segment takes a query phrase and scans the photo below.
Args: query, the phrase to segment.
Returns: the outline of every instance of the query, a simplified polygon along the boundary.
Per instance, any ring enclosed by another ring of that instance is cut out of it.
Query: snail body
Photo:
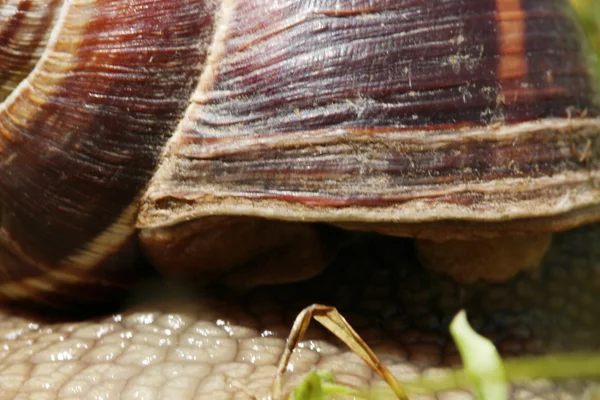
[[[600,191],[598,187],[598,104],[585,43],[567,1],[451,0],[437,3],[402,1],[170,1],[67,1],[54,7],[57,15],[41,18],[50,30],[41,58],[0,106],[0,148],[4,153],[0,183],[3,217],[0,253],[3,274],[0,295],[9,300],[32,300],[40,302],[96,301],[115,286],[123,286],[135,276],[138,233],[144,253],[160,270],[176,274],[218,275],[246,264],[230,282],[247,285],[254,275],[266,275],[269,283],[313,276],[328,259],[321,250],[321,233],[307,221],[427,240],[484,240],[516,234],[542,235],[600,220]],[[282,278],[271,277],[283,264],[268,260],[272,250],[292,255]]]

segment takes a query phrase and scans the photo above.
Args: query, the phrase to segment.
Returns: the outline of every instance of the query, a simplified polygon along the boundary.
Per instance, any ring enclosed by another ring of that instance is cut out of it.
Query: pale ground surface
[[[315,302],[336,305],[396,375],[405,379],[424,373],[435,373],[436,368],[456,362],[459,358],[447,335],[447,324],[458,309],[465,307],[475,328],[493,337],[505,355],[554,351],[600,349],[600,248],[594,249],[600,238],[600,227],[557,236],[544,268],[534,276],[522,276],[506,284],[459,286],[444,278],[427,273],[417,266],[409,241],[390,239],[354,247],[322,276],[310,282],[254,292],[241,298],[228,298],[212,293],[194,294],[182,287],[163,282],[142,285],[124,312],[81,322],[47,322],[6,309],[0,311],[0,399],[248,399],[233,383],[234,379],[246,385],[259,396],[266,395],[291,323],[301,308]],[[365,385],[375,378],[367,366],[329,335],[313,324],[308,338],[293,358],[292,382],[311,367],[332,368],[338,380],[354,385]],[[514,387],[513,398],[579,398],[591,384],[582,382],[555,383],[540,381]],[[438,394],[438,400],[471,398],[467,392]]]

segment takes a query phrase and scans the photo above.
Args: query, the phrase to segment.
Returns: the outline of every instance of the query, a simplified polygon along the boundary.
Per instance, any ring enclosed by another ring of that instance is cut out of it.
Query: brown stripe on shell
[[[585,110],[588,116],[598,115],[591,78],[586,68],[576,19],[564,9],[567,1],[551,0],[523,5],[515,1],[450,0],[442,2],[409,2],[327,1],[307,4],[291,1],[271,2],[256,0],[236,3],[220,41],[212,43],[220,56],[210,60],[208,77],[196,93],[145,198],[139,220],[141,227],[159,227],[206,215],[246,215],[293,220],[407,223],[459,219],[497,222],[517,218],[548,218],[544,227],[552,229],[551,217],[585,207],[587,220],[598,220],[598,151],[599,120],[592,118],[569,118],[572,109]],[[534,84],[542,71],[539,62],[553,57],[558,48],[567,65],[551,85]],[[560,28],[562,37],[547,37],[547,17]],[[518,97],[502,100],[513,87]],[[577,149],[587,149],[583,159]]]
[[[498,46],[499,62],[497,76],[500,81],[507,79],[522,78],[527,76],[527,60],[525,56],[525,17],[521,8],[520,0],[496,0],[496,4],[498,27]]]
[[[502,91],[501,99],[504,104],[511,103],[512,106],[503,108],[503,117],[509,121],[529,120],[549,116],[597,115],[598,106],[594,92],[596,86],[593,81],[589,60],[589,50],[580,35],[578,27],[574,27],[575,16],[568,2],[559,1],[518,0],[521,11],[514,11],[515,15],[521,14],[523,21],[516,30],[521,31],[521,47],[525,53],[527,75],[523,76],[507,77],[501,81]],[[517,1],[506,1],[503,7],[508,8],[510,3],[515,3],[509,8],[517,8]]]
[[[59,0],[9,0],[1,3],[0,24],[0,101],[10,94],[18,84],[33,68],[40,57],[59,14],[63,1]]]
[[[205,43],[213,34],[213,2],[201,0],[187,1],[116,0],[112,1],[70,1],[64,7],[48,47],[34,70],[0,107],[0,202],[3,219],[0,228],[1,262],[4,276],[0,285],[1,296],[20,299],[25,295],[38,299],[108,301],[113,300],[94,292],[94,285],[101,292],[128,279],[138,267],[132,261],[134,251],[122,251],[133,235],[137,200],[153,172],[164,143],[182,115],[201,69],[206,52]]]

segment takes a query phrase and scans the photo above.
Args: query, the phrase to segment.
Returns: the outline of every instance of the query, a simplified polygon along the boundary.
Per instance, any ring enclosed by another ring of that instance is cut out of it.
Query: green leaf
[[[330,395],[337,394],[343,394],[352,395],[356,394],[353,389],[340,385],[335,384],[332,372],[327,370],[322,370],[312,369],[305,377],[293,390],[289,399],[290,400],[327,400]]]
[[[450,326],[450,331],[459,350],[463,363],[466,374],[471,382],[477,398],[481,400],[506,400],[508,396],[508,389],[505,372],[501,357],[492,342],[475,332],[468,323],[465,312],[461,311],[455,317]]]

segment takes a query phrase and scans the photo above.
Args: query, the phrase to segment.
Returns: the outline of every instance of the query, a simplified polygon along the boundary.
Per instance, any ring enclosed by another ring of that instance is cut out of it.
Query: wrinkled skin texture
[[[447,333],[447,325],[454,314],[465,307],[473,327],[492,338],[505,356],[600,349],[600,271],[599,226],[556,235],[542,269],[531,275],[521,275],[505,284],[461,286],[444,277],[427,272],[417,265],[411,241],[372,236],[344,251],[324,274],[308,282],[257,290],[238,297],[215,290],[202,291],[163,281],[142,284],[132,295],[128,304],[115,314],[75,321],[33,317],[15,309],[4,308],[0,314],[0,398],[127,399],[247,399],[246,395],[231,384],[234,380],[245,385],[260,397],[266,395],[293,319],[301,308],[315,302],[336,306],[399,379],[408,379],[460,361]],[[288,387],[312,367],[332,368],[338,381],[361,386],[375,381],[374,375],[364,363],[314,323],[301,347],[293,356],[293,368],[286,382]],[[584,393],[590,386],[589,382],[556,383],[539,381],[513,386],[513,398],[567,398]],[[441,399],[462,399],[470,396],[466,391],[437,395]]]

